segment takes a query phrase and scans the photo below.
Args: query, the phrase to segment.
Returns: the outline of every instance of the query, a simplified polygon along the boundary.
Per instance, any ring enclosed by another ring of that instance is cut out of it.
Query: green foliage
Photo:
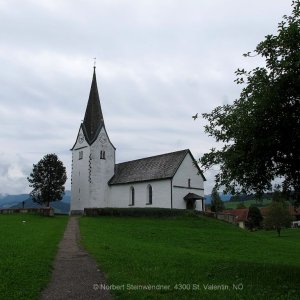
[[[241,209],[246,208],[245,204],[243,202],[239,202],[241,203],[238,203],[236,207],[237,209]]]
[[[257,202],[253,199],[249,200],[246,200],[242,202],[245,205],[245,207],[249,207],[253,205],[253,206],[262,207],[269,205],[271,203],[271,199],[264,199],[263,203],[255,203]],[[224,203],[226,209],[233,209],[237,207],[237,205],[241,203],[241,202],[232,202],[228,201]]]
[[[156,208],[85,208],[84,211],[86,216],[107,216],[130,217],[171,217],[191,215],[198,215],[199,212],[191,210],[174,209]]]
[[[272,202],[270,206],[266,217],[264,221],[264,226],[268,229],[274,229],[278,232],[278,236],[280,236],[281,229],[286,227],[290,227],[291,222],[292,218],[289,213],[288,209],[284,202],[278,201],[276,202]]]
[[[229,201],[232,202],[239,202],[240,200],[240,196],[238,195],[232,195]]]
[[[252,230],[255,228],[256,228],[260,227],[262,220],[263,222],[263,218],[262,216],[259,208],[255,206],[250,206],[248,213],[248,219],[247,217],[246,227]]]
[[[283,21],[279,23],[277,35],[267,35],[263,41],[257,45],[253,56],[249,53],[245,54],[246,57],[261,56],[265,61],[265,67],[258,67],[248,72],[243,69],[239,69],[235,72],[237,76],[236,83],[245,85],[238,99],[231,105],[219,106],[210,113],[203,114],[204,118],[208,120],[209,124],[205,126],[205,132],[225,145],[219,150],[214,148],[200,159],[202,166],[207,169],[214,165],[220,165],[220,171],[216,178],[217,186],[225,186],[226,191],[234,195],[237,191],[248,192],[254,192],[260,195],[265,191],[271,189],[272,180],[277,177],[284,178],[283,189],[287,191],[294,191],[293,195],[299,199],[300,189],[300,174],[299,170],[300,162],[300,132],[299,128],[300,120],[300,9],[300,0],[295,0],[293,4],[293,10],[291,16],[284,16]]]
[[[38,215],[22,214],[13,214],[11,215],[0,215],[0,234],[1,238],[0,249],[0,298],[12,300],[27,299],[39,299],[41,290],[46,287],[51,276],[52,268],[52,264],[57,251],[58,244],[63,235],[65,226],[68,219],[67,217],[57,216],[50,218],[46,218]]]
[[[273,232],[263,231],[249,232],[235,227],[230,224],[207,217],[186,217],[157,219],[159,218],[130,218],[106,217],[99,218],[85,217],[80,218],[80,228],[83,245],[95,258],[99,264],[100,269],[106,273],[109,285],[125,285],[124,289],[111,291],[117,299],[217,299],[299,299],[300,275],[300,262],[299,258],[300,244],[300,230],[287,230],[284,239],[274,238]],[[146,289],[130,290],[127,285],[165,285],[170,286],[170,290]],[[206,290],[203,286],[208,284],[221,285],[229,285],[230,290]],[[243,283],[243,290],[234,290],[231,285]],[[182,284],[182,290],[178,284]]]
[[[277,202],[286,203],[287,199],[285,194],[278,190],[275,190],[272,196],[272,200],[273,202]]]
[[[64,185],[67,179],[66,170],[62,162],[58,158],[56,154],[46,154],[38,163],[33,165],[33,170],[29,177],[27,178],[30,184],[29,186],[34,188],[33,189],[30,194],[33,200],[34,201],[40,204],[45,204],[48,206],[51,201],[62,200],[65,189]]]
[[[224,210],[225,207],[223,201],[222,201],[216,188],[215,186],[212,190],[211,195],[211,211],[216,212],[218,212]]]

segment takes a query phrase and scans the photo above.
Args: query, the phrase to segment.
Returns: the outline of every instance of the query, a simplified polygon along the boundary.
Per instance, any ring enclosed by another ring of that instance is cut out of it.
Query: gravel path
[[[91,258],[89,254],[79,245],[80,235],[77,217],[70,217],[65,231],[64,236],[59,245],[59,249],[55,259],[52,278],[48,286],[42,293],[41,300],[52,299],[50,300],[69,299],[75,300],[80,299],[88,300],[93,299],[113,299],[107,290],[103,289],[99,289],[99,284],[106,284],[104,274],[99,271],[95,260]]]

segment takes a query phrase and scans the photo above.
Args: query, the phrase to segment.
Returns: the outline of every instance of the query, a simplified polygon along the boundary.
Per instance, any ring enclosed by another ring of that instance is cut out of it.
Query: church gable
[[[90,146],[89,145],[85,137],[84,132],[82,126],[82,124],[79,129],[79,130],[75,143],[71,149],[72,150],[76,150],[80,148],[86,147]]]
[[[182,185],[186,186],[190,188],[193,186],[197,186],[202,185],[203,187],[203,181],[205,181],[206,180],[194,159],[193,155],[189,151],[180,165],[176,173],[173,178],[173,184],[176,185]]]
[[[91,159],[93,159],[98,158],[102,160],[113,159],[113,163],[115,160],[115,148],[113,144],[111,142],[104,126],[103,126],[100,131],[97,137],[91,146]]]

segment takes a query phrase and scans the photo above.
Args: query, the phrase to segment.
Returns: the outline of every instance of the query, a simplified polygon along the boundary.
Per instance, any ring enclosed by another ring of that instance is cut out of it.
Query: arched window
[[[135,202],[135,192],[134,187],[130,187],[130,204],[128,205],[134,206]]]
[[[150,185],[148,185],[147,190],[147,204],[152,204],[152,200],[153,194],[152,186]]]
[[[100,154],[100,159],[105,159],[105,151],[102,151],[101,149]]]

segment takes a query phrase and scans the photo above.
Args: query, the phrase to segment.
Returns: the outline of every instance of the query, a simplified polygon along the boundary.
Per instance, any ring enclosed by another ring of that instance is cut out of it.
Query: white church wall
[[[109,191],[109,187],[107,183],[114,173],[115,157],[115,149],[109,141],[108,136],[104,127],[103,126],[96,141],[91,145],[90,170],[90,202],[88,207],[108,207]]]
[[[190,154],[187,154],[177,171],[173,179],[172,185],[173,187],[173,208],[182,209],[186,209],[186,202],[183,198],[189,193],[194,193],[203,197],[204,197],[204,182],[202,176],[199,174],[198,176],[198,170],[195,166],[191,157]],[[201,201],[196,201],[196,210],[202,210],[202,206]],[[190,179],[190,184],[189,182]]]
[[[195,210],[201,211],[205,211],[205,207],[202,206],[204,205],[202,205],[204,201],[204,199],[202,203],[202,200],[196,200],[195,205]]]
[[[88,145],[86,141],[82,137],[82,129],[80,128],[78,137],[75,145],[72,151],[72,176],[71,199],[71,210],[83,210],[89,202],[89,185],[88,181],[89,165],[89,160],[90,150]]]
[[[171,208],[171,182],[168,178],[168,180],[150,181],[137,183],[117,185],[112,185],[110,188],[110,200],[109,207],[122,207],[126,208],[131,207],[150,207]],[[152,185],[152,205],[147,204],[148,200],[148,185]],[[133,187],[135,192],[135,202],[134,206],[130,206],[131,200],[131,187]]]

